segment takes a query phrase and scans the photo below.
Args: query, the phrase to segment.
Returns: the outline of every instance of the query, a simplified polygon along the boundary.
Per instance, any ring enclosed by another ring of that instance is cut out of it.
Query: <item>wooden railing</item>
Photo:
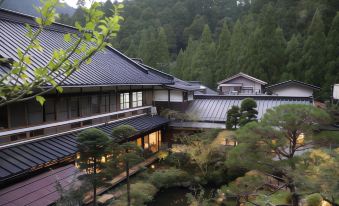
[[[79,130],[80,129],[113,121],[127,118],[144,114],[150,114],[152,106],[145,106],[131,109],[114,112],[102,114],[81,118],[45,124],[28,127],[22,128],[12,129],[0,132],[0,145],[8,144],[10,143],[23,141],[29,139],[34,139],[43,136]]]

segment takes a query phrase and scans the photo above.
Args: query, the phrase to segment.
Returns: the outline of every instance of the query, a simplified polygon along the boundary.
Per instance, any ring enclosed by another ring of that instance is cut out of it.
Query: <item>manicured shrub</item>
[[[158,188],[166,188],[176,186],[188,186],[190,182],[191,179],[188,173],[182,170],[174,168],[171,168],[167,169],[161,169],[151,174],[150,178],[150,182]]]
[[[180,168],[184,168],[189,164],[190,160],[190,158],[188,154],[181,152],[176,152],[171,154],[166,158],[165,162],[172,166],[174,166]]]
[[[112,137],[117,141],[125,140],[130,137],[137,133],[137,131],[133,126],[127,125],[121,125],[112,129]]]
[[[306,200],[307,206],[321,206],[322,200],[323,200],[320,194],[316,193],[314,194],[312,194],[306,197]]]

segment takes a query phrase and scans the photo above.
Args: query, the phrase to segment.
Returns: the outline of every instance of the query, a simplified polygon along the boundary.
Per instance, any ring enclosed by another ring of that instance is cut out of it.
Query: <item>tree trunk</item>
[[[93,183],[93,205],[96,206],[96,169],[97,167],[96,158],[94,158],[94,169],[93,176],[94,174]]]
[[[296,192],[296,189],[294,184],[292,183],[291,182],[288,186],[288,188],[289,188],[292,195],[291,198],[291,205],[294,206],[299,206],[299,196]]]
[[[130,206],[131,204],[130,189],[129,173],[129,163],[127,160],[125,163],[126,170],[127,190],[127,205]]]
[[[240,197],[237,197],[236,200],[236,206],[240,206],[241,205],[240,201]]]

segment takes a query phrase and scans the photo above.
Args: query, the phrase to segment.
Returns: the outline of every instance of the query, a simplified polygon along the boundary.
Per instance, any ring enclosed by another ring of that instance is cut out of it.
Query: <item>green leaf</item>
[[[65,34],[64,37],[64,41],[66,42],[70,42],[71,40],[71,34],[67,33],[69,34]]]
[[[63,88],[59,86],[57,86],[56,89],[59,93],[62,93],[63,92]]]
[[[86,64],[90,64],[92,60],[93,59],[89,58],[86,60]]]
[[[36,100],[42,105],[40,106],[43,106],[45,101],[45,98],[41,96],[36,96]]]
[[[31,60],[29,55],[25,55],[27,56],[24,56],[24,62],[28,65],[29,65],[31,64]]]
[[[38,25],[41,25],[42,23],[42,19],[40,18],[36,18],[35,20]]]

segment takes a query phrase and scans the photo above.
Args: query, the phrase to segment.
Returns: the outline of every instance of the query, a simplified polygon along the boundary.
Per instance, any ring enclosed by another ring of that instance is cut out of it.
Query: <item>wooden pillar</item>
[[[170,105],[170,90],[168,90],[168,108]]]

